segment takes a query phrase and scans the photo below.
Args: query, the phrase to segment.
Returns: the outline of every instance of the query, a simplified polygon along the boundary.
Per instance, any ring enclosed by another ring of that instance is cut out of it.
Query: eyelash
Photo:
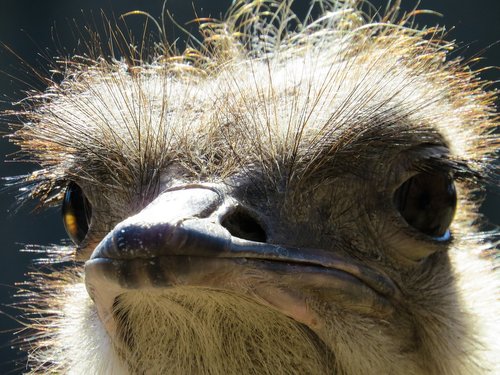
[[[438,173],[447,173],[456,181],[462,181],[476,183],[482,179],[482,175],[478,172],[472,169],[465,161],[458,159],[454,159],[447,157],[440,156],[438,157],[430,157],[424,160],[419,160],[412,168],[415,172]]]

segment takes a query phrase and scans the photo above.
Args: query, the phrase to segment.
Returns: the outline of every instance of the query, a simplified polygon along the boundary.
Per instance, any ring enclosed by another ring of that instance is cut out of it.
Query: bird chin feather
[[[308,328],[285,316],[245,298],[223,291],[189,287],[180,287],[153,291],[133,291],[125,293],[117,298],[114,309],[118,324],[117,336],[112,340],[118,354],[126,360],[132,373],[171,374],[230,374],[245,373],[251,368],[253,372],[261,374],[308,374],[335,373],[333,356]]]
[[[52,323],[58,325],[56,335],[50,339],[50,348],[31,352],[31,361],[38,363],[33,373],[50,372],[73,374],[105,374],[114,375],[137,374],[226,374],[248,373],[248,368],[260,374],[336,374],[334,356],[308,328],[285,316],[250,300],[225,292],[190,287],[151,291],[131,291],[120,296],[115,305],[115,313],[120,323],[116,337],[109,336],[99,318],[94,304],[87,294],[83,283],[76,283],[64,289],[63,311],[58,312],[65,318]]]

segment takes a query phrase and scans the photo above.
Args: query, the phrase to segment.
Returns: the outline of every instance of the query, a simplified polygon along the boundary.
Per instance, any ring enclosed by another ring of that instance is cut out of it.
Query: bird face
[[[377,25],[366,26],[358,11],[330,4],[335,11],[280,41],[279,37],[270,51],[263,40],[247,46],[237,25],[243,13],[258,10],[236,7],[226,25],[233,33],[228,34],[216,25],[206,26],[206,56],[165,59],[135,67],[118,61],[75,64],[64,84],[52,87],[29,114],[31,121],[15,134],[20,144],[44,169],[26,179],[37,186],[32,194],[49,203],[54,196],[62,201],[63,222],[76,247],[74,258],[83,262],[83,282],[91,302],[82,321],[104,328],[113,348],[133,371],[185,373],[235,373],[251,367],[263,373],[402,373],[455,374],[473,365],[455,358],[477,346],[467,333],[474,325],[466,308],[461,310],[460,250],[478,244],[466,235],[475,210],[468,198],[486,169],[492,138],[486,133],[494,123],[491,113],[492,96],[477,85],[473,75],[456,62],[446,62],[441,42],[415,30]],[[253,17],[256,30],[267,30],[266,18]],[[291,15],[291,9],[276,10]]]
[[[398,110],[399,95],[410,95],[402,88],[395,94],[374,86],[401,80],[400,73],[384,66],[383,80],[361,88],[355,76],[337,83],[338,73],[330,67],[300,67],[301,81],[289,82],[287,72],[297,69],[298,63],[276,64],[271,75],[257,83],[253,82],[272,62],[253,62],[243,69],[246,75],[245,89],[227,83],[235,81],[233,71],[223,74],[206,90],[194,91],[154,70],[136,78],[125,72],[90,90],[131,93],[113,104],[106,104],[106,121],[116,118],[141,91],[150,90],[142,99],[149,117],[113,124],[113,132],[119,133],[119,143],[105,135],[110,127],[88,110],[108,98],[89,95],[71,98],[87,124],[92,124],[109,151],[116,153],[103,161],[92,159],[89,180],[80,177],[67,185],[63,210],[67,230],[79,245],[77,257],[85,261],[85,284],[103,325],[117,345],[133,346],[129,327],[129,301],[142,301],[145,294],[151,299],[165,299],[166,310],[174,303],[170,293],[202,300],[208,295],[223,295],[268,309],[312,332],[315,340],[335,357],[352,333],[352,327],[360,327],[393,339],[391,345],[410,351],[416,328],[411,303],[404,295],[426,291],[427,283],[448,283],[450,263],[447,253],[453,238],[450,229],[456,204],[455,175],[474,176],[467,163],[458,158],[441,132],[437,116],[435,126],[421,124],[422,107]],[[348,99],[348,93],[358,90],[363,98],[370,96],[364,107]],[[325,81],[338,89],[315,93],[316,86]],[[111,157],[124,160],[117,170],[110,169]],[[133,159],[127,144],[134,146],[133,153],[144,150],[142,158]],[[168,118],[158,106],[170,105]],[[312,91],[316,101],[303,96]],[[176,99],[181,91],[188,98]],[[153,86],[165,79],[165,86]],[[358,75],[362,68],[351,69]],[[136,129],[133,122],[143,122]],[[447,276],[442,280],[434,274]]]

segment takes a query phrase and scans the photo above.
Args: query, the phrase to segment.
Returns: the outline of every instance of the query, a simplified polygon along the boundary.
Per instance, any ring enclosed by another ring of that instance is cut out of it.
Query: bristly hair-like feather
[[[414,172],[447,170],[456,177],[460,208],[453,225],[458,234],[451,267],[457,274],[458,293],[445,294],[456,281],[451,276],[403,274],[405,278],[423,286],[437,302],[429,311],[422,309],[420,290],[408,290],[416,309],[415,325],[422,326],[421,346],[422,372],[401,353],[392,358],[383,358],[365,348],[370,369],[354,361],[339,365],[338,374],[383,373],[382,369],[392,368],[391,360],[404,362],[401,373],[437,375],[495,373],[498,326],[498,275],[485,273],[487,261],[479,254],[497,254],[489,232],[463,236],[479,223],[478,206],[473,193],[481,190],[485,179],[496,176],[493,161],[500,142],[494,131],[499,119],[494,106],[496,95],[480,77],[460,60],[448,58],[455,44],[443,40],[443,31],[438,28],[414,29],[412,22],[418,11],[400,16],[397,2],[382,15],[362,12],[363,0],[317,0],[303,20],[293,13],[290,1],[237,0],[222,21],[200,20],[201,40],[191,39],[191,45],[180,53],[162,37],[151,48],[129,47],[123,32],[111,25],[105,38],[91,32],[88,52],[60,62],[61,82],[52,82],[44,92],[32,93],[10,113],[22,121],[10,138],[21,148],[16,159],[39,164],[40,170],[13,181],[21,190],[21,200],[38,199],[42,206],[60,203],[67,181],[75,181],[93,191],[99,211],[95,213],[106,225],[93,229],[88,247],[96,244],[117,223],[146,206],[157,194],[160,180],[173,169],[191,181],[223,181],[239,173],[255,180],[255,189],[284,191],[293,200],[294,191],[314,190],[344,172],[369,179],[385,173],[397,154],[416,152],[426,145],[446,144],[449,150],[421,158],[410,166]],[[37,323],[31,315],[32,341],[25,341],[33,373],[124,373],[98,321],[83,283],[82,264],[75,260],[67,271],[33,275],[36,287],[21,291],[28,302],[20,306],[43,317]],[[453,315],[440,308],[442,299],[448,308],[456,299],[463,300],[464,306],[452,306]],[[347,359],[352,348],[345,344],[334,354]],[[271,313],[268,318],[284,329],[287,323]],[[79,333],[68,319],[79,319],[84,330]],[[290,339],[299,342],[300,329],[290,329]],[[77,354],[82,341],[90,348],[88,354]],[[484,275],[486,282],[479,287],[474,277]],[[258,332],[272,344],[272,332]],[[437,345],[444,340],[457,340],[457,345]],[[209,309],[213,302],[208,295],[203,308]],[[470,313],[471,319],[462,325],[461,316]],[[227,296],[227,306],[233,306],[232,296]],[[442,329],[449,335],[434,337]],[[446,285],[444,292],[433,285]],[[109,36],[112,46],[104,45]]]
[[[267,169],[278,167],[286,180],[324,169],[338,152],[358,155],[358,147],[378,149],[386,145],[404,148],[409,137],[420,138],[435,123],[445,138],[454,140],[456,165],[467,159],[467,167],[485,178],[491,170],[492,153],[499,144],[493,132],[496,121],[494,93],[483,90],[488,85],[458,59],[449,61],[445,58],[454,45],[441,39],[442,31],[434,28],[419,30],[411,28],[413,13],[398,18],[397,4],[383,16],[370,16],[360,11],[359,0],[315,2],[303,22],[292,12],[290,2],[261,1],[235,2],[224,21],[211,20],[200,25],[203,41],[179,54],[169,44],[160,44],[149,56],[141,49],[132,48],[118,61],[113,56],[79,57],[64,62],[63,80],[61,84],[54,83],[44,92],[32,95],[20,104],[26,108],[14,112],[23,119],[24,126],[11,137],[22,148],[18,158],[36,162],[43,168],[21,180],[29,186],[29,195],[47,203],[67,180],[76,178],[103,185],[108,189],[124,190],[124,186],[147,195],[154,187],[158,172],[176,160],[189,160],[193,174],[224,177],[256,163]],[[400,125],[419,115],[421,128],[406,128]],[[255,139],[244,151],[237,142],[240,136]],[[98,53],[99,37],[95,36],[95,44],[89,52]],[[308,76],[316,69],[320,85]],[[245,76],[247,87],[240,87],[239,76]],[[347,122],[352,128],[347,132],[338,132]],[[193,143],[192,131],[200,132],[199,139]],[[289,99],[281,99],[283,90],[290,91]],[[117,30],[111,37],[123,43]],[[317,8],[321,14],[316,20],[311,18]],[[352,159],[346,167],[353,171]],[[175,133],[170,124],[176,121]],[[255,103],[246,99],[255,96]],[[221,157],[230,153],[234,158]]]

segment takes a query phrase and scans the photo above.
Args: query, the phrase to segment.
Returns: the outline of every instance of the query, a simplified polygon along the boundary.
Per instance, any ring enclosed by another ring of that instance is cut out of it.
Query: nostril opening
[[[259,242],[266,242],[267,237],[266,233],[259,223],[251,216],[247,213],[241,210],[236,210],[228,215],[222,220],[221,225],[225,228],[230,232],[232,236],[248,240]]]

